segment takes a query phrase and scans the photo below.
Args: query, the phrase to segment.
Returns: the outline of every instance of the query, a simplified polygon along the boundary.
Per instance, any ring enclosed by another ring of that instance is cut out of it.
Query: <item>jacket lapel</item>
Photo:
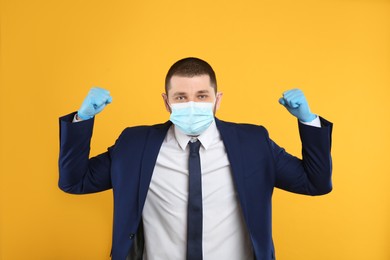
[[[142,161],[141,166],[141,172],[139,190],[139,194],[138,199],[139,197],[138,206],[139,212],[141,212],[144,204],[151,179],[158,155],[163,141],[166,135],[168,130],[172,123],[168,120],[166,123],[159,125],[154,126],[150,128],[149,134],[146,142]]]
[[[227,152],[228,157],[232,171],[233,178],[235,183],[235,187],[239,198],[242,210],[245,217],[247,212],[244,193],[245,186],[244,185],[244,170],[242,156],[241,147],[236,129],[233,124],[227,123],[216,118],[215,117],[216,124]]]

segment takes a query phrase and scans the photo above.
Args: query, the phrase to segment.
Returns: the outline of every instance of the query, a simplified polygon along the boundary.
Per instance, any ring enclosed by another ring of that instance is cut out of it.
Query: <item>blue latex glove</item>
[[[84,100],[80,108],[77,113],[78,117],[84,120],[90,119],[103,110],[106,105],[111,103],[112,102],[112,98],[109,91],[101,88],[95,87],[96,88],[91,88],[87,96]]]
[[[308,103],[303,93],[300,89],[293,89],[283,93],[283,97],[279,99],[279,103],[285,107],[293,116],[297,117],[300,121],[305,122],[310,122],[314,120],[317,116],[315,114],[311,113]]]

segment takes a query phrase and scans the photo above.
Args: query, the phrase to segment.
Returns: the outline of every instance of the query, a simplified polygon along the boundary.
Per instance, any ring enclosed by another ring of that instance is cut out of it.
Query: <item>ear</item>
[[[223,93],[221,92],[217,92],[216,95],[215,108],[215,112],[219,109],[221,101],[222,101]]]
[[[168,112],[171,113],[171,108],[170,108],[167,94],[163,93],[162,92],[162,96],[165,107]]]

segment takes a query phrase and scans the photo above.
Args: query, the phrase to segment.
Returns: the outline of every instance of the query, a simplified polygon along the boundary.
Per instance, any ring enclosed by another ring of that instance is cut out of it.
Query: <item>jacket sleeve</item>
[[[90,145],[93,129],[94,119],[86,120],[81,122],[73,123],[72,122],[75,113],[74,113],[68,115],[64,116],[59,119],[60,127],[60,143],[59,166],[59,188],[65,192],[73,194],[84,194],[98,192],[106,190],[112,187],[110,174],[111,162],[109,151],[89,159]]]
[[[332,183],[331,179],[332,171],[331,144],[332,124],[321,117],[321,128],[309,126],[299,123],[299,129],[302,146],[302,160],[295,157],[289,154],[270,139],[270,144],[275,162],[275,168],[276,172],[275,181],[275,186],[282,189],[296,193],[311,195],[322,195],[328,193],[332,190]]]

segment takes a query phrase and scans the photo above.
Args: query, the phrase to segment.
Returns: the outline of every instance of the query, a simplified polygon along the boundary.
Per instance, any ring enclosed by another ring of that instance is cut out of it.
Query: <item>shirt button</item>
[[[133,239],[135,235],[136,234],[130,234],[129,237],[131,239]]]

